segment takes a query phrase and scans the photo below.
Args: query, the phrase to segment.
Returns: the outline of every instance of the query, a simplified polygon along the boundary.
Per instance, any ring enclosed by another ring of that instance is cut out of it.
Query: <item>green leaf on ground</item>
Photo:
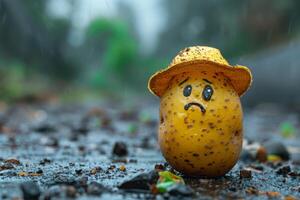
[[[162,193],[167,192],[169,188],[176,184],[185,184],[183,179],[181,177],[174,174],[168,171],[161,171],[163,172],[159,172],[159,177],[158,181],[156,185],[156,187],[160,193]]]
[[[296,128],[295,127],[292,123],[288,122],[283,122],[282,124],[281,122],[280,128],[280,132],[282,136],[286,138],[291,137],[293,137],[294,136],[296,132]]]

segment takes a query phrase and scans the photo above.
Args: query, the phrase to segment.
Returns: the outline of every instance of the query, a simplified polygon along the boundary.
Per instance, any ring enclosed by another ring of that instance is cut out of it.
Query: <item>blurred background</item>
[[[248,66],[252,69],[254,76],[253,86],[243,99],[245,106],[252,106],[264,102],[278,103],[299,108],[300,100],[300,58],[300,0],[212,0],[208,1],[188,0],[72,0],[0,0],[0,99],[7,102],[58,99],[66,101],[81,101],[89,99],[98,99],[103,97],[154,98],[147,90],[147,83],[149,76],[159,69],[166,67],[177,52],[185,47],[195,45],[206,45],[215,47],[220,49],[225,57],[233,64],[240,64]]]

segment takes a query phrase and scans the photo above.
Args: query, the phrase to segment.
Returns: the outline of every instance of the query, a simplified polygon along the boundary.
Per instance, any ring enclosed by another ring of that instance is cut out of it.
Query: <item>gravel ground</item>
[[[161,155],[156,141],[157,119],[158,106],[150,104],[140,103],[134,106],[117,105],[112,102],[99,105],[38,105],[20,104],[12,106],[1,106],[0,123],[0,199],[65,199],[69,198],[88,199],[186,199],[267,199],[271,198],[280,199],[300,199],[300,181],[299,130],[299,115],[288,110],[274,105],[261,105],[245,111],[245,133],[247,140],[243,153],[239,162],[226,176],[217,179],[193,178],[183,177],[186,184],[183,188],[175,188],[170,192],[162,194],[155,194],[151,188],[157,181],[157,172],[161,170],[173,170],[165,161]],[[283,150],[277,146],[274,151],[283,157],[287,155],[286,161],[276,162],[263,162],[257,154],[260,145],[267,147],[270,143],[283,145]],[[296,133],[286,138],[281,136],[279,127],[281,122],[289,122],[295,129]],[[284,152],[287,148],[290,153]]]

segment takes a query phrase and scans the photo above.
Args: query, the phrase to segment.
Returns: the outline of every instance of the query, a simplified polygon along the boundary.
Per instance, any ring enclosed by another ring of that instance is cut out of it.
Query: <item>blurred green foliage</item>
[[[288,122],[285,122],[281,123],[279,129],[280,127],[280,132],[283,137],[287,138],[295,136],[295,135],[297,131],[296,132],[296,127],[291,123],[287,121]]]
[[[96,68],[92,75],[91,81],[94,86],[98,86],[102,87],[113,86],[114,83],[119,84],[123,82],[128,81],[128,77],[132,77],[135,70],[136,62],[137,57],[138,59],[138,52],[137,45],[135,39],[131,36],[129,32],[128,27],[123,21],[116,19],[109,19],[101,18],[95,20],[91,22],[87,29],[86,34],[86,42],[88,45],[93,44],[96,46],[97,54],[96,59],[99,58]]]
[[[1,101],[13,102],[21,99],[24,97],[38,94],[45,91],[45,89],[49,88],[49,84],[51,84],[51,81],[44,77],[41,77],[35,73],[32,69],[28,68],[23,62],[15,61],[8,62],[0,61],[0,97]]]
[[[14,64],[10,64],[10,68],[8,70],[3,68],[0,68],[0,98],[5,100],[9,100],[12,98],[19,97],[23,94],[23,90],[21,82],[25,81],[25,76],[24,67],[19,63],[12,63]]]
[[[17,0],[11,1],[5,0],[0,2],[0,91],[0,99],[9,100],[32,92],[55,88],[60,93],[69,99],[83,97],[90,88],[99,92],[122,94],[131,90],[146,93],[147,83],[149,76],[158,70],[167,66],[173,56],[182,48],[193,45],[210,45],[221,49],[227,59],[250,53],[298,36],[300,31],[300,16],[298,10],[300,4],[298,0],[240,0],[200,1],[163,0],[161,6],[163,6],[167,21],[158,37],[158,42],[153,53],[145,53],[137,33],[135,17],[130,8],[123,3],[119,5],[116,16],[107,18],[101,17],[92,20],[82,32],[83,38],[76,38],[74,22],[72,16],[76,15],[76,1],[72,1],[69,16],[60,18],[52,16],[47,12],[48,1],[26,0],[28,1]]]

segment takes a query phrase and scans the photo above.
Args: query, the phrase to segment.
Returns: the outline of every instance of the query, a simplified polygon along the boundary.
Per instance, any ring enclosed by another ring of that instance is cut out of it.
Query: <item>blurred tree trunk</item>
[[[66,39],[70,29],[70,24],[66,23],[61,27],[57,27],[63,30],[58,30],[60,35],[54,33],[55,32],[48,28],[52,21],[46,14],[45,7],[46,9],[46,1],[35,1],[30,0],[26,1],[18,0],[3,0],[0,2],[1,18],[6,17],[0,27],[2,43],[1,50],[3,54],[14,59],[20,59],[26,63],[30,67],[35,67],[39,69],[44,68],[40,71],[45,71],[49,75],[65,79],[70,78],[74,75],[75,69],[74,62],[66,57],[66,53],[64,51],[67,45]],[[60,38],[56,38],[58,35]]]

